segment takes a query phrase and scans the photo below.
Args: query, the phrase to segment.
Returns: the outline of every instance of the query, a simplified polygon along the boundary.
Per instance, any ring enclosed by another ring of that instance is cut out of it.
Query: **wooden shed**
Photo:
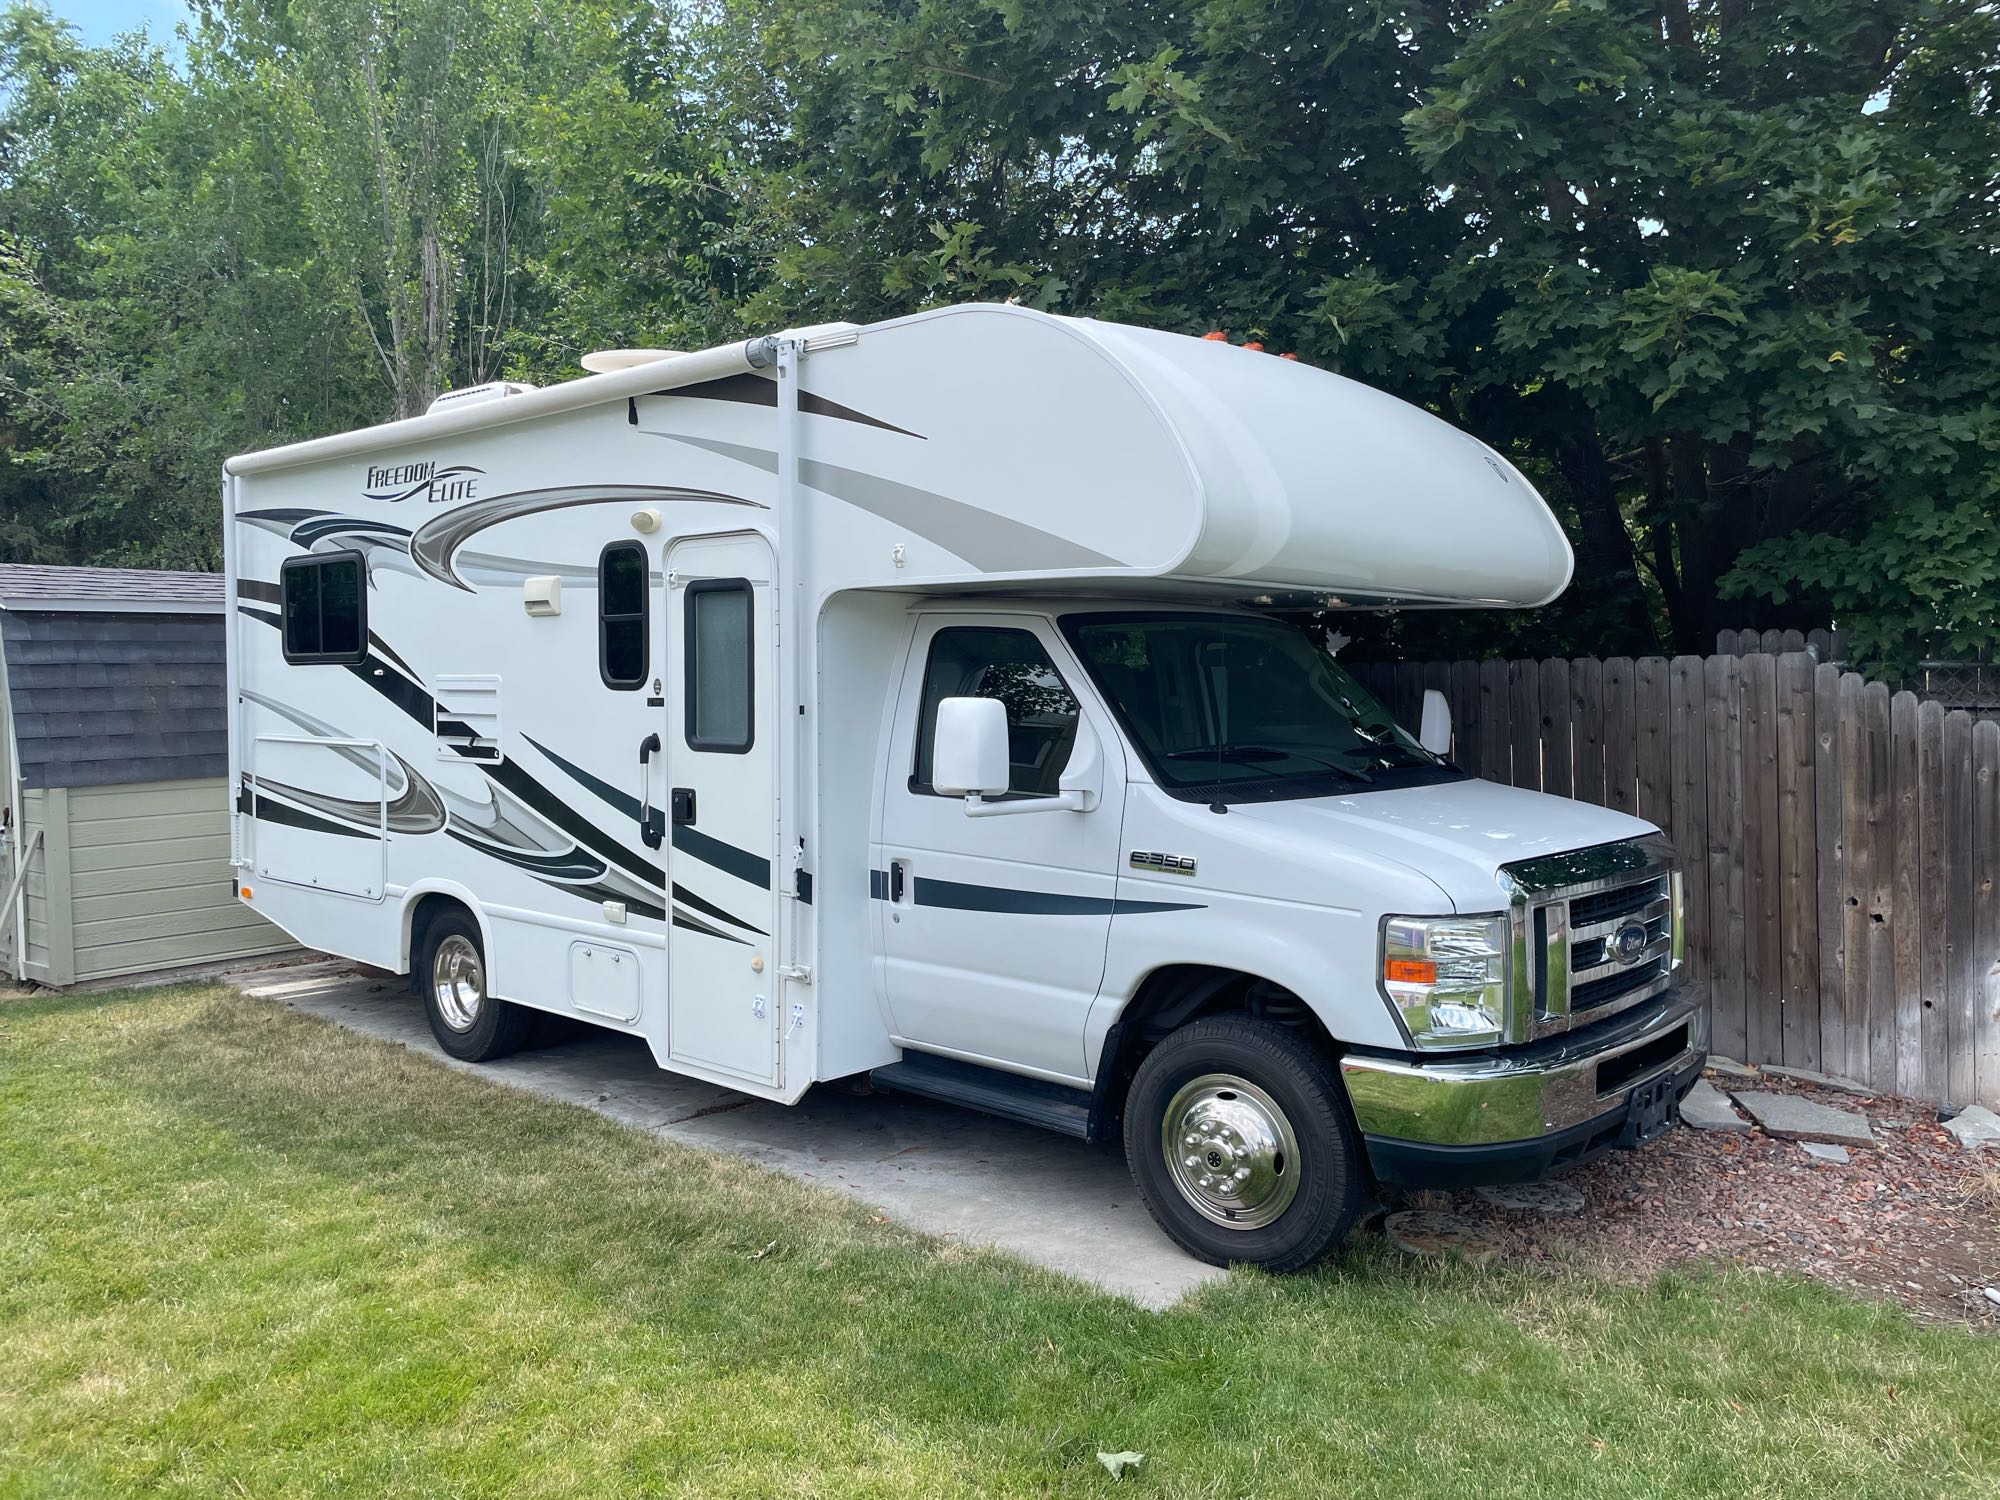
[[[293,941],[237,901],[229,860],[223,581],[214,575],[129,570],[0,565],[0,842],[0,963],[13,977],[58,986],[168,967],[259,955],[293,948]]]

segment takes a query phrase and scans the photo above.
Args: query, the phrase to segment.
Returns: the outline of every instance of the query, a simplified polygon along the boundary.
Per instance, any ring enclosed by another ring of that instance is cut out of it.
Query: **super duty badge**
[[[1196,872],[1196,860],[1192,857],[1160,852],[1133,850],[1129,856],[1129,864],[1135,869],[1193,877]]]

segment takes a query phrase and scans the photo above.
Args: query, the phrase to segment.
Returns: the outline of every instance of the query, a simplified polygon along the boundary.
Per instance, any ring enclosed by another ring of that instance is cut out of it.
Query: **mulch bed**
[[[1833,1166],[1812,1160],[1797,1142],[1775,1139],[1760,1131],[1739,1135],[1680,1128],[1638,1152],[1613,1152],[1562,1177],[1587,1199],[1584,1212],[1560,1216],[1499,1209],[1473,1193],[1424,1195],[1425,1206],[1443,1207],[1499,1231],[1504,1259],[1586,1265],[1621,1280],[1640,1280],[1669,1267],[1722,1261],[1802,1274],[1865,1297],[1892,1300],[1920,1319],[2000,1331],[2000,1308],[1982,1290],[2000,1287],[2000,1149],[1967,1151],[1939,1125],[1935,1108],[1908,1100],[1860,1097],[1770,1077],[1751,1082],[1711,1077],[1717,1088],[1791,1093],[1868,1116],[1879,1144],[1851,1149],[1851,1163]]]

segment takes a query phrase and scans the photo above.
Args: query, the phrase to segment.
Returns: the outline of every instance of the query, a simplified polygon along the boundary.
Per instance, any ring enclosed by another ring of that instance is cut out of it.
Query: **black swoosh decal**
[[[752,373],[740,373],[690,386],[651,392],[649,396],[723,400],[772,407],[777,405],[776,378]],[[797,397],[801,413],[827,416],[926,440],[922,435],[870,416],[801,388]]]
[[[260,795],[253,798],[246,788],[239,796],[238,809],[259,820],[300,828],[304,830],[350,838],[373,840],[378,837],[375,833],[326,819]]]
[[[920,878],[913,880],[913,897],[915,905],[957,910],[1023,915],[1104,915],[1137,914],[1205,909],[1201,904],[1140,901],[1121,898],[1088,897]],[[878,900],[887,897],[887,873],[871,871],[871,892]]]
[[[771,888],[771,861],[681,824],[672,828],[673,847],[715,868],[762,889]],[[639,799],[613,786],[524,733],[523,738],[539,752],[598,797],[636,822],[642,807]],[[661,810],[654,809],[654,818],[660,818]]]

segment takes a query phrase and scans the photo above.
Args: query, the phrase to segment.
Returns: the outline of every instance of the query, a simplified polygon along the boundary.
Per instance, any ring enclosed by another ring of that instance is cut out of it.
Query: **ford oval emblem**
[[[1621,925],[1613,935],[1609,945],[1612,957],[1621,964],[1629,964],[1638,960],[1648,946],[1649,936],[1646,925],[1634,918]]]

